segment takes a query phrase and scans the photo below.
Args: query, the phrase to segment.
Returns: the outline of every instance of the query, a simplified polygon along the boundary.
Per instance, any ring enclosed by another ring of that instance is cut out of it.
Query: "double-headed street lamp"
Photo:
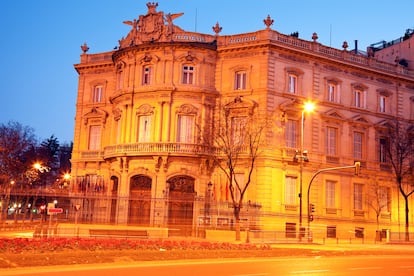
[[[303,204],[302,200],[303,178],[303,163],[304,161],[308,161],[307,152],[304,151],[304,125],[305,113],[309,113],[313,111],[315,108],[315,104],[312,102],[308,101],[303,104],[303,106],[301,114],[301,127],[300,146],[300,150],[299,155],[298,155],[294,157],[299,159],[300,168],[299,175],[300,180],[299,203],[299,240],[303,239],[302,238],[302,235],[304,232],[302,228],[302,219],[303,213],[302,215]]]

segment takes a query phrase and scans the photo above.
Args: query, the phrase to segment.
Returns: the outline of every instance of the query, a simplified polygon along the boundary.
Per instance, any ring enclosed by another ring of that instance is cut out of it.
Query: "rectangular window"
[[[387,187],[382,186],[380,187],[379,188],[379,205],[380,203],[379,209],[383,212],[388,212],[390,211],[389,207],[390,197],[389,192],[390,194],[390,189]]]
[[[326,138],[326,154],[330,156],[334,156],[337,155],[337,129],[332,127],[327,127]]]
[[[186,65],[184,66],[183,67],[183,76],[182,83],[185,84],[193,84],[194,68],[195,67]]]
[[[296,189],[297,183],[296,185],[297,179],[298,178],[290,176],[286,176],[285,181],[285,204],[296,204],[297,202],[297,194]]]
[[[121,119],[120,121],[119,119],[115,121],[116,127],[116,142],[117,144],[120,143],[121,139],[120,141],[121,135]]]
[[[288,238],[296,238],[296,223],[290,223],[286,222],[285,227],[285,237]]]
[[[358,108],[365,108],[365,92],[363,90],[357,89],[355,90],[354,91],[354,106]]]
[[[141,115],[143,116],[139,116],[138,136],[138,142],[149,142],[151,138],[151,122],[152,116],[150,115]]]
[[[246,117],[232,117],[231,120],[231,133],[232,141],[233,145],[240,146],[244,144],[244,140],[245,130],[247,119]]]
[[[379,98],[379,112],[383,112],[382,113],[386,112],[386,96],[380,95]]]
[[[289,74],[288,77],[288,92],[294,94],[298,93],[297,92],[297,76],[293,74]]]
[[[329,81],[327,88],[328,89],[327,94],[327,100],[330,102],[339,103],[339,96],[338,85],[334,83],[330,82]]]
[[[328,224],[327,229],[327,238],[336,238],[336,226],[329,226]]]
[[[332,181],[328,180],[326,182],[326,207],[329,208],[336,208],[336,201],[335,203],[336,195],[336,181]]]
[[[355,238],[364,238],[364,228],[358,227],[356,227],[355,230]]]
[[[247,73],[245,71],[235,72],[235,90],[245,90],[246,88],[247,77]]]
[[[123,71],[121,70],[119,71],[118,72],[118,78],[117,87],[118,89],[122,89],[123,87]]]
[[[93,92],[93,102],[96,103],[102,102],[102,99],[103,87],[100,85],[96,86],[95,85]]]
[[[363,210],[363,184],[359,184],[355,183],[354,186],[354,209],[357,210]]]
[[[97,125],[92,125],[94,126],[90,126],[89,141],[88,149],[91,150],[98,150],[100,149],[101,141],[101,127]]]
[[[147,85],[151,84],[151,67],[149,66],[145,66],[143,69],[143,76],[142,83],[143,85]]]
[[[359,132],[354,132],[353,146],[354,152],[354,159],[359,160],[363,159],[362,158],[362,154],[363,138],[363,134]]]
[[[285,135],[286,147],[291,148],[297,148],[297,125],[298,125],[297,121],[291,120],[288,119],[285,125]]]
[[[379,141],[379,162],[384,163],[388,162],[387,161],[387,140],[384,138],[380,138]]]
[[[194,121],[194,116],[188,115],[179,115],[178,118],[178,127],[177,138],[177,142],[186,143],[193,143],[193,139]]]

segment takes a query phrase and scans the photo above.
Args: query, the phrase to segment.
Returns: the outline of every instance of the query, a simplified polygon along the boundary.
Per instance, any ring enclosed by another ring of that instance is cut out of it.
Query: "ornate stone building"
[[[392,180],[389,168],[382,157],[382,137],[379,130],[384,123],[395,118],[413,122],[414,72],[401,65],[383,62],[372,56],[364,56],[348,50],[345,42],[343,50],[320,45],[316,32],[310,41],[279,33],[271,28],[274,21],[269,16],[264,20],[264,29],[256,32],[222,36],[219,24],[214,25],[212,35],[185,31],[174,24],[174,19],[183,14],[167,14],[156,10],[158,3],[147,3],[148,13],[126,23],[132,28],[113,51],[89,54],[87,44],[83,45],[80,63],[75,65],[79,78],[72,163],[71,195],[74,205],[79,206],[80,219],[87,222],[121,224],[168,228],[172,234],[198,235],[200,228],[210,230],[230,230],[233,226],[233,211],[229,202],[228,182],[222,172],[211,164],[212,153],[202,137],[213,135],[218,123],[218,115],[223,106],[233,103],[235,108],[247,108],[259,114],[271,114],[274,127],[267,129],[245,198],[241,218],[257,238],[295,238],[300,225],[306,226],[308,211],[305,195],[311,178],[319,169],[352,166],[356,160],[361,162],[361,176],[355,176],[353,169],[333,170],[319,175],[313,183],[309,198],[314,207],[312,227],[315,237],[347,238],[374,237],[377,227],[375,214],[368,204],[370,186],[379,182],[388,198],[380,217],[380,230],[398,231],[403,214],[396,187]],[[316,102],[316,110],[311,114],[304,114],[303,103],[307,101]],[[236,176],[242,182],[248,177],[246,168],[239,167]],[[298,197],[302,186],[303,203]],[[293,162],[298,151],[300,161]]]

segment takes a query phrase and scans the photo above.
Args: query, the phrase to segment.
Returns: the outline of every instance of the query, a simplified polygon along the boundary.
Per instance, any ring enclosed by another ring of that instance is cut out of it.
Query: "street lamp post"
[[[329,171],[337,170],[341,170],[350,168],[354,168],[355,170],[355,175],[359,176],[361,163],[359,162],[355,162],[354,165],[347,166],[333,167],[329,168],[321,169],[314,173],[309,183],[307,190],[307,198],[308,214],[308,218],[307,222],[308,226],[308,242],[312,241],[312,238],[310,228],[311,217],[309,216],[311,215],[309,210],[311,209],[310,198],[310,191],[313,180],[321,173]]]
[[[300,147],[299,166],[300,164],[299,173],[299,178],[300,183],[299,192],[299,238],[300,242],[302,239],[302,235],[304,232],[302,228],[303,206],[302,194],[303,186],[303,163],[307,157],[307,155],[305,155],[304,146],[304,119],[306,111],[308,113],[313,111],[315,107],[314,103],[312,102],[305,102],[301,113],[301,126],[300,143]]]

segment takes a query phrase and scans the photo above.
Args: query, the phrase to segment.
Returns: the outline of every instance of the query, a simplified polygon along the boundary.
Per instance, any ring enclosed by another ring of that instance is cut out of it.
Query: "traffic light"
[[[312,222],[314,218],[313,219],[313,215],[309,215],[308,218],[309,218],[309,222]]]
[[[46,210],[46,206],[45,205],[41,205],[40,208],[40,213],[43,214],[44,214]]]
[[[355,162],[354,166],[355,164],[355,175],[359,176],[360,172],[360,164],[361,166],[360,162]]]
[[[315,211],[315,205],[311,203],[309,206],[309,213],[314,213]]]

